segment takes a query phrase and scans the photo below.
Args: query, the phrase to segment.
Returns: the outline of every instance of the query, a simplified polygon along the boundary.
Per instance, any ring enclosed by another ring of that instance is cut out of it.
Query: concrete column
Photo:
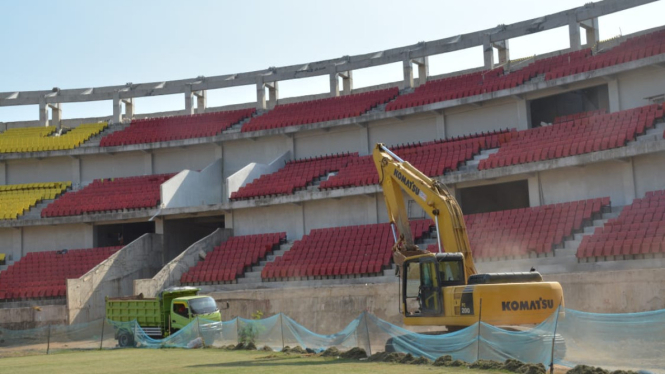
[[[575,51],[581,49],[581,43],[580,26],[577,20],[575,15],[571,15],[569,18],[569,30],[570,46],[571,50]]]
[[[23,227],[15,227],[12,232],[12,243],[13,261],[16,261],[25,256],[24,252],[23,239]]]
[[[621,172],[622,176],[624,191],[624,205],[630,204],[637,196],[636,191],[636,187],[634,171],[634,164],[632,156],[631,158],[622,164]]]
[[[256,90],[257,88],[257,110],[265,110],[266,108],[265,87],[262,77],[257,77]]]
[[[185,113],[186,115],[190,115],[194,114],[193,99],[193,95],[192,91],[191,86],[187,85],[185,88],[184,96],[185,104]]]
[[[442,110],[440,113],[437,113],[435,121],[436,121],[436,139],[446,139],[446,133],[445,118],[445,114]]]
[[[224,228],[231,229],[233,229],[234,225],[233,216],[233,212],[231,211],[224,211]]]
[[[0,132],[3,132],[7,130],[7,124],[2,122],[0,122]]]
[[[279,93],[278,82],[276,81],[266,85],[268,89],[268,107],[269,109],[273,109],[277,104],[279,97]]]
[[[205,113],[207,106],[207,91],[205,90],[200,90],[202,91],[194,92],[195,97],[196,95],[197,104],[196,113],[200,114]]]
[[[80,158],[72,158],[72,183],[81,183],[81,163]]]
[[[125,117],[131,120],[133,117],[135,112],[133,102],[133,98],[126,98],[128,99],[123,99],[123,101],[125,109]]]
[[[91,248],[95,247],[95,242],[94,244],[95,239],[94,230],[94,226],[91,224],[86,224],[85,228],[84,237],[84,246],[87,248]]]
[[[49,125],[52,126],[56,126],[59,130],[61,127],[62,113],[61,104],[59,103],[53,103],[55,104],[50,104],[46,107],[51,107],[52,119]]]
[[[358,151],[360,156],[369,155],[372,151],[372,147],[369,143],[369,126],[367,125],[368,126],[364,126],[359,129],[359,146]]]
[[[530,207],[535,207],[540,206],[544,203],[541,198],[541,184],[540,177],[539,173],[534,173],[536,174],[528,177],[528,185],[529,201]]]
[[[6,185],[7,183],[6,173],[7,165],[6,167],[6,162],[0,162],[0,185]]]
[[[377,198],[378,194],[374,194],[370,195],[366,195],[367,197],[367,202],[368,224],[375,224],[379,223],[378,220]]]
[[[422,57],[424,58],[420,58],[412,60],[418,67],[418,79],[417,86],[419,86],[427,82],[427,79],[429,74],[428,57]]]
[[[291,158],[293,159],[297,159],[295,151],[295,144],[294,136],[288,136],[286,142],[286,147],[291,153]]]
[[[494,68],[494,59],[493,48],[492,44],[490,40],[490,35],[486,34],[484,38],[483,46],[484,66],[485,69],[490,70]]]
[[[517,130],[525,130],[529,129],[531,120],[530,115],[530,109],[528,101],[523,99],[517,101],[516,106],[517,104],[517,115],[518,119],[517,126]]]
[[[616,78],[609,81],[608,84],[609,107],[609,111],[612,113],[617,112],[621,110],[621,106],[619,88],[619,82]]]
[[[331,97],[335,97],[339,96],[340,92],[338,74],[335,70],[334,66],[331,66],[329,70],[330,70],[329,76],[330,88],[330,95]]]
[[[144,156],[144,175],[150,175],[154,174],[153,165],[154,164],[153,159],[153,154],[151,153],[145,153]]]
[[[592,19],[586,20],[579,23],[579,26],[585,30],[586,36],[586,46],[590,47],[596,44],[600,40],[599,35],[599,27],[598,18],[594,18]]]
[[[413,88],[414,86],[413,75],[413,69],[411,61],[408,57],[407,59],[403,61],[404,84],[404,88]]]
[[[46,103],[46,100],[43,96],[41,99],[40,97],[39,108],[39,120],[40,126],[45,127],[49,125],[49,118],[48,107]]]
[[[155,221],[155,234],[164,234],[164,219],[160,217],[156,218],[155,217],[154,223]]]
[[[115,91],[113,95],[113,122],[116,123],[121,123],[122,121],[122,103],[120,99],[119,91]]]
[[[510,59],[509,48],[509,40],[506,40],[502,41],[498,41],[493,43],[493,47],[498,49],[498,52],[499,64],[503,64],[507,63]]]
[[[353,72],[350,70],[345,72],[345,73],[341,75],[343,84],[343,89],[344,95],[350,95],[353,89]]]

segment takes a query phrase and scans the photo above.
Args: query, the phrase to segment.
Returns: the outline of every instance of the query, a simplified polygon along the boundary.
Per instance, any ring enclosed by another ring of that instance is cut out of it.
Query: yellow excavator
[[[538,324],[544,321],[563,304],[563,292],[559,282],[544,282],[541,275],[535,272],[478,274],[474,264],[461,208],[454,197],[437,181],[423,174],[379,142],[372,153],[379,176],[395,240],[393,255],[401,280],[400,311],[405,325],[446,326],[449,331],[472,325],[480,321],[497,326]],[[407,214],[404,191],[433,219],[437,230],[438,254],[423,250],[414,245]]]

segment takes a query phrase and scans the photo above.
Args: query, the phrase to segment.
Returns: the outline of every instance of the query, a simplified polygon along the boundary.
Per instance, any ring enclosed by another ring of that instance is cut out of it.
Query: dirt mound
[[[499,362],[488,360],[478,360],[470,365],[470,368],[476,369],[487,370],[494,370],[499,369],[503,367],[503,364]]]
[[[337,348],[333,347],[327,349],[323,352],[321,354],[322,357],[339,357],[341,353]]]
[[[261,349],[261,351],[272,352],[273,350],[272,348],[266,345],[264,345]]]
[[[306,351],[299,346],[296,346],[292,348],[286,345],[282,351],[282,353],[288,353],[303,354],[307,353]]]
[[[237,345],[233,347],[233,350],[243,350],[245,349],[245,345],[242,343],[238,343]]]
[[[428,365],[432,364],[432,361],[425,357],[419,357],[411,362],[411,364],[416,365]]]
[[[615,370],[617,371],[612,371],[611,374],[639,374],[639,373],[634,371],[628,370],[629,371],[623,370]]]
[[[547,372],[545,366],[541,363],[538,364],[525,364],[519,369],[518,369],[517,373],[522,374],[546,374]]]
[[[520,369],[525,365],[521,361],[513,359],[507,359],[504,363],[501,369],[504,370],[517,373],[519,369]]]
[[[450,366],[449,364],[453,361],[452,356],[448,355],[443,355],[445,356],[441,356],[434,361],[433,365],[436,366]]]
[[[230,350],[235,350],[236,345],[228,345],[226,346],[225,346],[221,349]]]
[[[469,366],[467,365],[469,364],[464,361],[458,359],[451,362],[448,366],[452,367],[456,367]]]
[[[409,353],[408,352],[399,362],[399,363],[404,364],[408,364],[412,363],[415,359],[415,357]]]
[[[258,349],[254,343],[253,342],[249,342],[249,343],[245,345],[245,349],[248,350],[256,350]]]
[[[596,367],[584,365],[578,365],[573,368],[574,369],[569,370],[567,374],[609,374],[609,371],[606,370],[599,367]]]
[[[342,358],[347,359],[359,360],[363,358],[367,358],[367,354],[365,350],[361,348],[355,347],[350,350],[345,352],[340,355]]]

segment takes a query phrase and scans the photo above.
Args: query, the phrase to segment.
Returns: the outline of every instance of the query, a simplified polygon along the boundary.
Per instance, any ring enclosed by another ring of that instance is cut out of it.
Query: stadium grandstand
[[[294,296],[339,312],[331,303],[353,303],[362,311],[376,306],[391,321],[398,315],[395,270],[390,251],[394,241],[372,154],[375,143],[384,143],[398,155],[448,188],[463,208],[473,255],[481,271],[527,271],[532,267],[564,286],[567,306],[594,311],[617,312],[665,308],[663,293],[646,286],[651,281],[663,287],[665,264],[665,26],[604,40],[599,39],[598,18],[652,2],[647,0],[604,0],[560,13],[434,41],[342,58],[268,69],[257,72],[95,88],[0,93],[0,106],[39,105],[39,121],[0,122],[0,311],[41,306],[68,323],[86,322],[104,316],[104,296],[153,295],[167,286],[193,285],[232,305],[232,314],[241,315],[249,310],[288,311]],[[568,28],[570,48],[511,61],[508,40],[561,27]],[[428,75],[428,57],[479,46],[484,48],[482,67],[441,75]],[[378,86],[353,88],[352,70],[401,62],[404,79]],[[330,77],[330,93],[280,100],[277,82],[316,76]],[[257,102],[221,107],[207,107],[206,90],[256,85]],[[437,252],[437,232],[417,203],[405,201],[417,245]],[[184,95],[185,110],[135,115],[135,98],[173,94]],[[114,114],[103,118],[61,119],[67,103],[111,100]],[[615,287],[630,287],[631,300],[607,301]],[[600,292],[587,289],[587,283],[600,278],[607,280]],[[394,311],[378,304],[389,299]]]

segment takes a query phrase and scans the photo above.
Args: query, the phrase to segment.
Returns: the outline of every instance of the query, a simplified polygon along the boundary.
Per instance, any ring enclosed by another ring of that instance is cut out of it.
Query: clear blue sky
[[[0,3],[0,92],[89,87],[209,76],[249,71],[371,52],[432,40],[515,22],[583,5],[589,0],[508,0],[500,2],[489,0],[448,1],[434,0],[391,1],[337,0],[333,2],[306,0],[274,1],[177,1],[173,0],[57,1],[7,0]],[[664,25],[665,2],[661,1],[599,19],[602,39]],[[568,47],[567,27],[554,30],[511,40],[511,59]],[[480,47],[430,58],[430,74],[439,74],[483,65]],[[401,80],[401,68],[398,63],[354,72],[354,86],[359,87]],[[327,76],[279,83],[281,98],[329,91]],[[254,101],[256,93],[253,85],[235,88],[209,91],[208,106]],[[136,113],[184,109],[183,95],[136,99]],[[71,118],[112,114],[111,102],[63,104],[63,118]],[[0,122],[38,119],[37,106],[0,107]]]

